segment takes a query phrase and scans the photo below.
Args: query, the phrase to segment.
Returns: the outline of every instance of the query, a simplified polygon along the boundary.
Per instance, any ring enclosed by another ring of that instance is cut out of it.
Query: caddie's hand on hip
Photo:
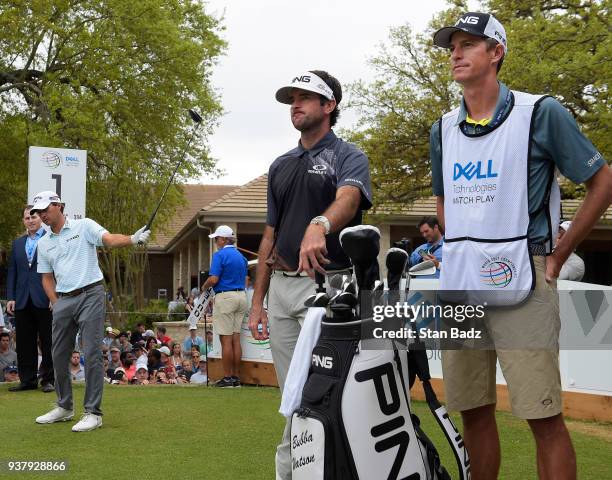
[[[136,245],[137,244],[144,244],[148,242],[151,232],[151,231],[146,229],[146,226],[144,226],[138,230],[131,236],[131,240],[132,244]]]
[[[13,300],[9,300],[6,305],[6,310],[8,314],[13,315],[14,315],[15,301]]]
[[[552,254],[546,257],[545,266],[545,276],[546,282],[550,283],[551,282],[558,278],[561,269],[563,264],[554,252]]]
[[[326,258],[327,252],[324,230],[324,226],[311,224],[307,227],[300,247],[298,272],[305,271],[310,277],[314,279],[314,269],[325,275],[325,270],[323,266],[331,262]]]
[[[249,315],[248,326],[254,339],[259,340],[265,340],[269,337],[268,332],[268,320],[267,313],[263,306],[259,306],[253,305]],[[259,330],[259,325],[261,325],[261,333]]]

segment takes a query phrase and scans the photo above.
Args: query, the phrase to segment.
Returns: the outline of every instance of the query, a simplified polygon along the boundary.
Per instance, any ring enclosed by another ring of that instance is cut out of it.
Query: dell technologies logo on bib
[[[458,180],[463,176],[470,182],[475,176],[476,179],[495,178],[499,175],[493,171],[493,160],[488,160],[487,163],[486,171],[484,171],[482,160],[475,163],[470,161],[464,166],[457,162],[454,165],[453,180]]]
[[[495,192],[497,188],[497,180],[489,180],[498,178],[498,173],[494,171],[493,159],[490,159],[485,162],[481,161],[474,162],[470,161],[464,164],[456,162],[453,167],[453,181],[458,182],[453,185],[453,203],[461,205],[471,205],[489,203],[495,202]]]

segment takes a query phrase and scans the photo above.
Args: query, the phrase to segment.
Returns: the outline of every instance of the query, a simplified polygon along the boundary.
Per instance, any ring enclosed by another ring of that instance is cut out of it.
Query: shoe
[[[241,387],[241,383],[239,378],[236,376],[232,376],[231,379],[233,383],[233,387],[236,388],[237,388]]]
[[[221,388],[233,388],[234,386],[234,381],[229,377],[225,377],[214,384],[216,385],[214,386]]]
[[[55,389],[54,385],[50,383],[47,383],[42,385],[42,392],[47,393],[54,392],[55,390]]]
[[[21,384],[21,383],[17,385],[9,388],[8,390],[11,392],[23,391],[30,390],[35,390],[38,388],[36,384],[31,385],[29,384]]]
[[[43,424],[48,424],[63,421],[67,421],[71,420],[74,416],[74,411],[65,409],[61,407],[57,407],[44,415],[40,416],[36,418],[36,423]]]
[[[90,413],[84,413],[79,422],[72,427],[72,432],[82,432],[89,431],[93,430],[102,426],[102,416]]]

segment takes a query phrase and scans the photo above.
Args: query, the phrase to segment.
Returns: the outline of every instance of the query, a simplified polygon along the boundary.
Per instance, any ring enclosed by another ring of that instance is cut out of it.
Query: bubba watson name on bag
[[[412,420],[399,355],[395,350],[359,350],[359,340],[338,332],[347,329],[337,325],[330,329],[324,323],[319,343],[314,347],[310,374],[304,387],[301,407],[293,415],[291,430],[293,480],[340,479],[419,479],[436,478],[428,476],[426,454],[419,444]],[[329,338],[337,335],[345,338]]]

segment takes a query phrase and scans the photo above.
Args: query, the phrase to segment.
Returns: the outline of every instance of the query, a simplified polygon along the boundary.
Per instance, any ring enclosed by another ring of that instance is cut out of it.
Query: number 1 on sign
[[[60,198],[61,198],[62,194],[61,191],[61,183],[62,175],[58,174],[52,174],[51,177],[55,182],[56,184],[55,191]]]

